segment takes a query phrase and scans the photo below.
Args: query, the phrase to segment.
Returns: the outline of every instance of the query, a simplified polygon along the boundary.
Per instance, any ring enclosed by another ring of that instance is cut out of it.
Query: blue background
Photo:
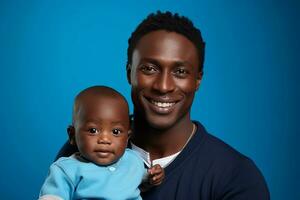
[[[201,31],[207,44],[204,77],[193,106],[192,114],[193,118],[201,121],[209,131],[253,159],[264,174],[273,200],[292,199],[300,199],[299,188],[300,182],[299,167],[299,112],[300,92],[299,88],[300,26],[300,1],[285,0],[219,1],[215,0],[205,1],[113,1],[106,3],[99,0],[91,1],[2,1],[0,5],[0,101],[1,109],[0,122],[1,142],[0,189],[1,199],[35,199],[46,175],[49,166],[60,148],[67,138],[65,129],[71,121],[71,111],[74,96],[81,90],[89,86],[98,84],[111,86],[122,92],[130,101],[130,87],[127,83],[125,71],[127,40],[136,25],[150,13],[160,9],[173,11],[189,17]]]

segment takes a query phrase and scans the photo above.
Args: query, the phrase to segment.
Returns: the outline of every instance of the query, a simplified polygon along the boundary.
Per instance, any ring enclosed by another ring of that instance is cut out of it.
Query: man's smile
[[[168,114],[172,112],[175,109],[176,105],[179,101],[180,100],[174,100],[170,98],[157,98],[145,97],[144,95],[144,98],[150,109],[156,113],[161,114]]]
[[[160,107],[161,108],[168,108],[176,104],[174,103],[176,102],[161,102],[155,101],[151,99],[150,102],[156,106]]]

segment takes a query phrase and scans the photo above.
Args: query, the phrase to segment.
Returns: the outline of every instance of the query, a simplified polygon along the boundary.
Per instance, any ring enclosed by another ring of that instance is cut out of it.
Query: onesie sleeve
[[[259,170],[255,165],[252,160],[247,158],[242,161],[232,172],[233,173],[227,177],[231,177],[227,183],[224,183],[224,189],[220,198],[218,199],[227,200],[239,200],[243,199],[248,200],[270,200],[270,195],[264,178]]]
[[[74,185],[71,180],[62,167],[61,167],[55,163],[53,163],[50,167],[48,175],[42,187],[40,192],[39,197],[40,200],[57,199],[64,199],[64,200],[68,199],[72,199],[72,194],[74,190]]]

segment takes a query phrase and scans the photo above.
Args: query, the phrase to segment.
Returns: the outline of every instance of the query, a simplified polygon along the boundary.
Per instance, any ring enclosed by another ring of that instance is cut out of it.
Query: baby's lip
[[[96,149],[95,152],[102,153],[112,153],[112,151],[108,149]]]
[[[109,150],[105,149],[98,149],[100,150],[96,150],[95,153],[97,156],[97,157],[102,158],[106,158],[113,154],[113,152]]]

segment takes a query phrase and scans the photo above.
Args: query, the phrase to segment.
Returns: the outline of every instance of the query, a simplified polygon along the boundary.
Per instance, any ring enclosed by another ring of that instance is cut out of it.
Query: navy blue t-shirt
[[[162,184],[142,194],[143,200],[267,200],[271,198],[264,178],[252,160],[251,160],[217,138],[207,133],[203,126],[199,122],[195,122],[197,126],[196,132],[187,145],[171,164],[165,168],[165,178]]]

